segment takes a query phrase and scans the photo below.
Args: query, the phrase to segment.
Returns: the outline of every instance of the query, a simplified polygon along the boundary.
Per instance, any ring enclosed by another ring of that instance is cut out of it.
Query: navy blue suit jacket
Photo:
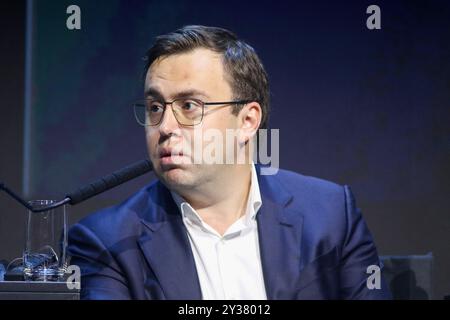
[[[261,259],[265,286],[268,299],[381,299],[391,297],[383,280],[380,289],[369,289],[366,283],[369,275],[367,271],[368,266],[381,264],[371,235],[355,203],[349,187],[283,170],[272,176],[260,174],[260,166],[256,165],[262,200],[262,205],[257,215]],[[193,255],[180,212],[173,200],[169,190],[160,182],[156,181],[138,192],[120,205],[106,209],[89,216],[71,228],[69,235],[69,253],[72,257],[71,262],[81,268],[82,299],[201,299],[202,296]]]

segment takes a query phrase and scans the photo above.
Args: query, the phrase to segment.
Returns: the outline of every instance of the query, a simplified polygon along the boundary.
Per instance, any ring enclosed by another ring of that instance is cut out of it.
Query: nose
[[[172,106],[171,104],[167,104],[163,116],[159,125],[159,129],[161,136],[168,136],[174,133],[175,130],[179,129],[179,124],[173,112]]]

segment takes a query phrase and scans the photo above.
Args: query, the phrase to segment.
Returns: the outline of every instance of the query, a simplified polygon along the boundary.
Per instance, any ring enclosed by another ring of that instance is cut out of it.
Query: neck
[[[225,170],[221,170],[222,174],[218,175],[215,180],[202,186],[202,190],[192,190],[188,193],[180,194],[183,198],[187,200],[205,222],[212,227],[222,235],[224,234],[228,227],[245,214],[246,206],[249,194],[251,182],[251,176],[252,164],[231,166]]]

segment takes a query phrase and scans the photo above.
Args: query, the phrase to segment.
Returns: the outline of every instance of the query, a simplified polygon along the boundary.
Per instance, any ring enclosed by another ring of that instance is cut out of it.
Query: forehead
[[[225,78],[225,74],[222,59],[222,55],[207,49],[197,49],[187,52],[163,57],[157,59],[150,67],[146,75],[145,90],[153,89],[163,94],[166,99],[182,91],[195,90],[205,92],[211,96],[215,96],[219,95],[223,96],[231,94],[231,90],[229,85]]]

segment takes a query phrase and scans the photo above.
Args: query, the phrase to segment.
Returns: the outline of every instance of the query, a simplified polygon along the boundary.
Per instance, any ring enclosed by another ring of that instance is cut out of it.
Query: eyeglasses
[[[160,124],[164,115],[167,105],[172,105],[172,111],[178,123],[183,126],[194,126],[199,124],[202,122],[205,112],[204,113],[205,106],[222,105],[236,105],[250,103],[253,100],[242,100],[222,102],[204,102],[198,99],[185,98],[173,100],[172,102],[164,102],[153,99],[145,99],[136,101],[133,105],[136,119],[139,124],[143,126],[155,126]]]

